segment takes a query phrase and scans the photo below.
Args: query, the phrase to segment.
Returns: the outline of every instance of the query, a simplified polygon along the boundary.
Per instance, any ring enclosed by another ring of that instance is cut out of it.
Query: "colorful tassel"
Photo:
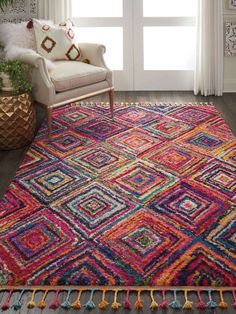
[[[34,300],[35,295],[36,291],[36,289],[34,289],[32,293],[32,295],[31,299],[27,304],[27,308],[32,309],[36,307],[36,304]]]
[[[56,290],[56,293],[54,297],[53,303],[49,305],[50,310],[51,309],[55,309],[54,310],[59,308],[60,304],[59,299],[59,294],[61,290]]]
[[[220,290],[220,300],[219,307],[223,309],[229,308],[228,307],[228,305],[225,301],[223,296],[223,292],[224,291]]]
[[[201,290],[198,290],[197,293],[198,298],[199,302],[197,306],[197,308],[201,310],[206,309],[207,306],[202,299],[201,294]]]
[[[150,309],[153,311],[157,309],[158,309],[158,303],[155,301],[154,296],[154,291],[152,290],[151,289],[150,294],[151,302]]]
[[[81,308],[81,304],[80,297],[81,299],[82,290],[79,290],[78,293],[77,299],[72,303],[71,307],[74,309],[80,309]]]
[[[169,304],[172,309],[181,309],[182,307],[182,306],[179,300],[177,300],[177,292],[178,291],[174,290],[174,301]]]
[[[234,302],[232,305],[233,308],[236,309],[236,295],[234,290],[232,291]]]
[[[98,304],[99,308],[103,310],[104,309],[106,309],[109,304],[106,300],[105,298],[106,294],[106,289],[103,289],[102,294],[102,300],[99,304],[99,306]]]
[[[48,293],[48,291],[47,289],[44,293],[44,294],[41,300],[38,305],[38,308],[43,309],[47,308],[46,307],[46,303],[45,300]]]
[[[66,299],[61,305],[62,308],[67,310],[71,308],[71,302],[70,304],[69,299],[71,294],[71,290],[68,290]]]
[[[114,300],[112,304],[112,308],[115,310],[119,309],[121,306],[121,304],[117,302],[117,300],[118,290],[115,290],[114,295]]]
[[[21,309],[23,305],[22,297],[25,291],[25,289],[23,289],[20,294],[16,302],[16,304],[15,302],[12,306],[12,308],[16,311]]]
[[[141,299],[141,290],[139,289],[138,291],[137,300],[135,304],[135,308],[138,309],[142,309],[143,307],[143,305]]]
[[[168,308],[168,304],[166,298],[166,291],[164,290],[162,290],[162,304],[161,302],[160,307],[163,309],[167,309]]]
[[[192,309],[193,305],[193,302],[189,300],[188,299],[188,290],[185,290],[184,292],[185,300],[185,304],[183,305],[183,309],[189,310]]]
[[[216,308],[217,307],[217,303],[212,300],[212,290],[209,290],[208,293],[209,300],[207,304],[207,307],[212,308]]]
[[[86,309],[90,311],[94,309],[95,307],[96,309],[95,303],[94,305],[93,298],[94,291],[92,288],[90,295],[90,297],[87,303],[84,305]]]
[[[127,290],[126,295],[126,296],[124,304],[124,308],[128,310],[130,310],[132,306],[131,305],[130,301],[129,300],[129,296],[130,290]]]
[[[12,289],[11,289],[5,302],[2,306],[1,309],[4,311],[8,310],[10,307],[10,301],[12,294],[14,290]]]

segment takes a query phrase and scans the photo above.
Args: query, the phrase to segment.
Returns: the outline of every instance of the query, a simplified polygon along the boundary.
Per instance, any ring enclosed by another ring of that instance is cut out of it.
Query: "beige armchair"
[[[105,52],[105,48],[103,45],[87,43],[81,43],[80,46],[83,58],[89,60],[90,64],[76,61],[55,61],[55,68],[50,71],[49,72],[46,66],[45,59],[36,53],[25,53],[17,58],[26,63],[32,65],[32,69],[31,74],[33,86],[33,93],[34,99],[46,109],[47,116],[48,132],[50,136],[52,129],[52,110],[60,106],[73,102],[81,100],[104,93],[108,93],[109,97],[111,116],[113,119],[113,96],[114,92],[112,71],[106,66],[103,56]]]

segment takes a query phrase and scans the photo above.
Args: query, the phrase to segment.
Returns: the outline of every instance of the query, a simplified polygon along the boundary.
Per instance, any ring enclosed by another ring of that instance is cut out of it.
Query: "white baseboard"
[[[224,92],[236,92],[236,80],[224,80]]]

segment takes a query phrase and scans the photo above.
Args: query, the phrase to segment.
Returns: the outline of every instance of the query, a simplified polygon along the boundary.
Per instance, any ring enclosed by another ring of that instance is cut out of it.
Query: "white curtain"
[[[71,17],[71,5],[70,0],[40,0],[40,7],[41,5],[40,14],[40,18],[42,19],[46,19],[53,20],[53,22],[57,24]]]
[[[223,35],[223,0],[198,0],[197,34],[197,46],[196,63],[194,89],[194,93],[196,94],[200,93],[205,96],[212,95],[221,96],[223,92],[223,61],[224,53],[223,42],[224,44]]]

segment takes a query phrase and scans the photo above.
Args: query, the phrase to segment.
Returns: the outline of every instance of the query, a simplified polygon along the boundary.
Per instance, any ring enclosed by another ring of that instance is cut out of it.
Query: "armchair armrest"
[[[39,55],[38,53],[34,52],[30,53],[29,51],[29,53],[25,53],[20,55],[16,58],[24,63],[25,63],[34,67],[40,75],[43,80],[45,85],[49,88],[52,88],[53,86],[48,70],[47,62],[46,59]]]
[[[32,71],[30,71],[31,80],[33,85],[33,94],[35,99],[39,102],[48,106],[52,104],[54,102],[55,94],[55,88],[52,82],[48,71],[47,64],[47,60],[35,52],[26,52],[28,53],[23,53],[17,56],[17,59],[23,62],[24,63],[32,66]]]
[[[81,50],[83,58],[89,60],[91,64],[96,66],[105,68],[109,70],[106,64],[104,59],[104,55],[106,51],[106,49],[104,45],[92,43],[79,43],[79,46]]]

